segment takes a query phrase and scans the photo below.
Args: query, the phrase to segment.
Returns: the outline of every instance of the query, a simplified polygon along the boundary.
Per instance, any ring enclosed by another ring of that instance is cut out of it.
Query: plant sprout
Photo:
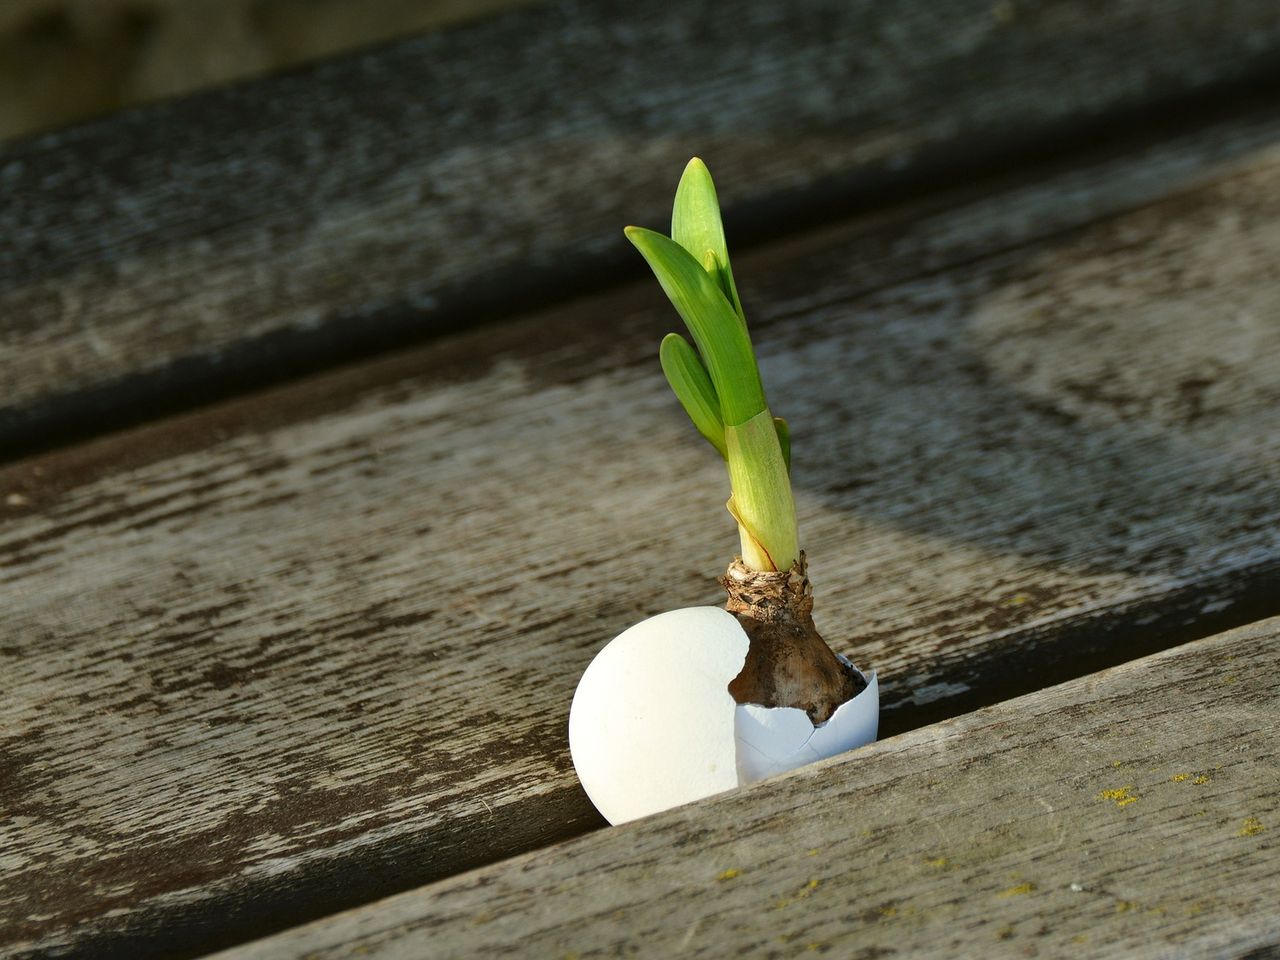
[[[730,262],[716,191],[707,166],[695,156],[684,170],[674,201],[671,238],[645,228],[628,227],[624,233],[643,256],[688,329],[693,344],[677,333],[666,335],[659,350],[662,370],[697,430],[725,459],[732,491],[727,506],[738,527],[742,553],[722,580],[729,594],[728,611],[738,618],[752,643],[746,664],[729,689],[739,703],[804,708],[815,723],[823,722],[842,704],[860,692],[862,680],[836,657],[813,626],[811,592],[799,539],[790,475],[790,435],[785,421],[770,412]]]
[[[786,422],[769,410],[730,263],[716,192],[708,168],[696,157],[687,165],[678,187],[673,210],[671,238],[641,227],[628,227],[624,233],[644,257],[691,334],[694,346],[678,333],[667,334],[660,345],[660,361],[666,377],[693,424],[726,461],[732,493],[727,506],[738,525],[744,563],[756,571],[788,571],[799,558],[798,531],[789,474],[790,438]]]
[[[670,237],[632,226],[625,233],[644,257],[688,329],[690,340],[671,332],[658,350],[662,369],[694,426],[726,462],[731,492],[727,506],[738,526],[741,551],[720,579],[728,595],[724,609],[704,606],[665,611],[627,628],[595,655],[579,682],[569,713],[569,749],[584,790],[610,823],[624,822],[770,776],[871,742],[876,736],[879,706],[877,675],[863,673],[829,648],[814,626],[805,554],[800,548],[790,476],[790,438],[786,423],[770,412],[730,262],[715,189],[707,167],[696,157],[686,167],[676,192]]]

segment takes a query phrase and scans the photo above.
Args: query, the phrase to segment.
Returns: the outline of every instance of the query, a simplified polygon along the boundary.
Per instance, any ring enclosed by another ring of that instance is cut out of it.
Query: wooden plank
[[[1280,721],[1280,620],[1273,619],[933,725],[756,786],[493,866],[223,954],[224,960],[272,960],[287,957],[417,957],[428,942],[433,956],[784,956],[807,950],[839,956],[1041,956],[1212,957],[1269,956],[1280,947],[1280,855],[1280,759],[1275,732]]]
[[[575,679],[602,643],[638,617],[716,599],[715,577],[734,550],[721,469],[685,424],[656,369],[655,344],[674,319],[651,283],[642,284],[0,470],[0,574],[7,597],[0,646],[12,693],[0,704],[0,800],[10,819],[0,826],[0,953],[61,950],[82,955],[190,955],[582,832],[599,823],[576,784],[565,749],[564,723]],[[1000,193],[859,222],[740,258],[737,267],[776,406],[794,423],[798,504],[818,595],[818,625],[883,675],[889,731],[1119,661],[1218,623],[1256,619],[1278,594],[1276,312],[1280,291],[1280,119],[1230,125]]]
[[[703,153],[715,169],[739,239],[772,237],[783,223],[822,217],[1012,164],[1129,127],[1169,106],[1183,116],[1189,95],[1217,90],[1227,104],[1272,82],[1280,35],[1280,8],[1270,0],[1120,0],[1095,10],[1067,0],[1039,3],[816,0],[799,9],[761,0],[736,4],[730,31],[720,2],[693,0],[680,6],[630,0],[578,0],[547,5],[253,84],[155,106],[0,149],[0,319],[0,447],[8,456],[266,382],[607,282],[619,265],[640,273],[618,230],[621,215],[656,224],[666,218],[673,182],[690,153]]]

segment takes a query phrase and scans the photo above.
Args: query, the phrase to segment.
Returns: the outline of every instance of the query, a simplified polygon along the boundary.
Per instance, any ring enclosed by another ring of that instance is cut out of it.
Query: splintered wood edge
[[[779,16],[773,0],[738,3],[726,33],[722,3],[691,0],[674,17],[665,6],[597,0],[544,5],[248,84],[125,112],[115,117],[0,147],[0,312],[8,329],[0,376],[0,443],[47,445],[54,431],[97,432],[376,350],[602,283],[621,264],[640,270],[619,236],[620,221],[665,224],[675,177],[692,152],[709,159],[738,238],[767,236],[781,221],[874,204],[913,183],[918,188],[1007,166],[1021,154],[1055,155],[1095,124],[1127,129],[1130,119],[1218,85],[1233,104],[1246,79],[1269,69],[1280,44],[1280,17],[1272,0],[1222,2],[1125,0],[1085,11],[1068,2],[1031,5],[985,1],[834,4],[814,13]]]
[[[219,960],[272,960],[291,956],[413,958],[429,942],[434,956],[616,956],[638,950],[646,956],[755,955],[777,948],[820,950],[838,956],[896,954],[1059,956],[1103,950],[1132,957],[1213,955],[1279,944],[1280,755],[1274,733],[1280,721],[1280,619],[1271,619],[946,721],[748,788],[507,861],[218,955]]]

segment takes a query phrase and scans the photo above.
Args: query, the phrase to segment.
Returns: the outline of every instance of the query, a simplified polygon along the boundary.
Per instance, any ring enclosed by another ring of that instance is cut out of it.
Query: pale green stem
[[[773,419],[769,411],[765,409],[743,424],[725,427],[726,456],[732,493],[728,507],[738,523],[743,559],[748,566],[761,571],[789,570],[799,556],[798,531],[794,501],[787,468]]]

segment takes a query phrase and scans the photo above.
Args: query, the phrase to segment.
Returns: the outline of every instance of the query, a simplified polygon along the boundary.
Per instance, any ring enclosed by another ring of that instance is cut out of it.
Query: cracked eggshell
[[[804,711],[793,708],[769,708],[753,704],[737,705],[735,712],[738,781],[743,785],[857,748],[875,740],[878,727],[878,681],[874,670],[868,677],[841,655],[840,660],[863,677],[867,685],[857,696],[841,705],[825,723],[815,727]]]
[[[744,664],[750,641],[734,616],[717,607],[696,607],[666,612],[630,627],[602,649],[583,674],[574,697],[569,716],[569,743],[576,772],[594,806],[614,825],[733,788],[739,784],[735,756],[734,701],[727,688]]]
[[[611,641],[593,660],[580,680],[569,714],[569,743],[576,772],[594,806],[614,825],[753,782],[874,741],[878,717],[878,687],[874,672],[867,678],[867,689],[840,707],[826,723],[815,728],[802,710],[735,704],[727,686],[742,669],[750,643],[737,619],[720,607],[697,607],[666,612],[635,625]]]

